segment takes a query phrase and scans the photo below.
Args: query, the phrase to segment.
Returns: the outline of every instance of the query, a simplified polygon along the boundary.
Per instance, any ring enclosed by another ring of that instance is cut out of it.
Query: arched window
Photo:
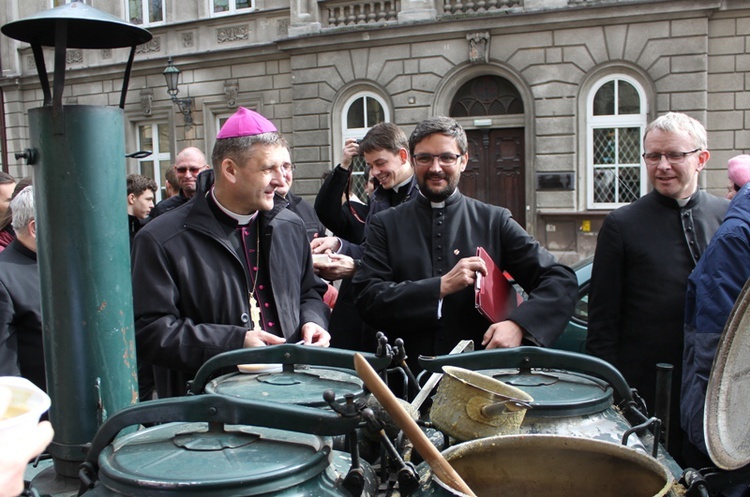
[[[390,111],[384,99],[373,92],[359,92],[350,97],[345,103],[342,110],[342,137],[344,142],[349,138],[361,139],[372,126],[381,122],[390,122]],[[366,196],[364,192],[366,178],[364,176],[365,164],[363,159],[355,159],[353,164],[352,181],[352,193],[364,200]]]
[[[522,99],[515,85],[506,79],[499,76],[485,75],[473,79],[465,83],[457,92],[451,104],[450,116],[457,117],[520,114],[524,114],[524,107]]]
[[[642,137],[647,121],[647,105],[644,88],[634,79],[626,75],[619,74],[608,76],[594,84],[588,98],[587,107],[587,208],[615,208],[634,201],[647,192],[647,179],[644,167],[641,162]]]

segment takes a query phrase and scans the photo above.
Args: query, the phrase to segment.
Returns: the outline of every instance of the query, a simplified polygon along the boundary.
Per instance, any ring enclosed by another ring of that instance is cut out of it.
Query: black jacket
[[[314,208],[317,215],[322,222],[335,236],[357,244],[361,243],[364,237],[365,220],[369,210],[369,206],[358,202],[350,201],[342,203],[341,199],[349,186],[351,171],[337,166],[325,180],[316,197]]]
[[[656,363],[671,363],[675,368],[672,380],[674,404],[679,400],[684,330],[683,326],[688,277],[723,220],[729,201],[698,190],[684,207],[655,190],[633,203],[615,210],[606,217],[598,236],[590,286],[587,352],[608,361],[620,370],[630,386],[638,389],[651,410],[655,404]],[[673,412],[673,426],[678,425],[679,412]]]
[[[136,236],[132,251],[135,324],[138,352],[143,359],[156,367],[157,390],[160,397],[185,394],[185,383],[207,359],[222,352],[241,348],[249,325],[248,295],[251,287],[242,262],[229,241],[234,229],[219,221],[213,212],[206,197],[213,182],[213,170],[200,173],[197,193],[190,202],[150,222]],[[326,328],[328,323],[328,309],[320,296],[326,291],[313,273],[310,248],[303,222],[298,216],[286,209],[277,209],[260,215],[260,234],[261,255],[268,265],[273,295],[284,337],[290,342],[299,341],[301,324],[312,322]]]
[[[290,210],[299,216],[303,221],[306,227],[308,240],[312,241],[314,238],[326,236],[326,228],[321,222],[312,206],[302,198],[289,191],[285,198],[278,195],[275,196],[275,203],[283,203]]]
[[[0,254],[0,375],[20,375],[28,379],[42,389],[46,390],[42,327],[40,282],[36,253],[26,247],[15,238]]]
[[[445,297],[440,308],[440,277],[451,270],[460,259],[476,255],[477,247],[484,247],[502,270],[507,270],[529,295],[529,299],[512,312],[510,319],[525,329],[529,342],[549,346],[559,337],[572,313],[577,292],[576,276],[571,269],[561,264],[514,220],[507,209],[483,203],[456,193],[445,202],[444,208],[433,208],[426,198],[418,194],[415,200],[384,211],[370,220],[365,253],[361,267],[353,277],[357,306],[367,324],[386,332],[390,340],[403,337],[411,368],[418,370],[417,356],[446,354],[462,339],[472,339],[479,351],[483,335],[492,324],[475,309],[473,285]]]
[[[188,202],[190,199],[185,196],[181,189],[178,194],[171,197],[163,200],[157,203],[151,211],[149,215],[149,219],[155,218]]]

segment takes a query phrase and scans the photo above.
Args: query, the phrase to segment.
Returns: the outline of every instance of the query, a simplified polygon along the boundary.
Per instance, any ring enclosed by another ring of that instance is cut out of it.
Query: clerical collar
[[[407,185],[411,183],[412,175],[403,182],[393,187],[392,190],[396,193],[398,193],[399,189],[402,187]]]
[[[675,199],[680,208],[685,207],[692,198],[692,195],[691,197],[680,199]]]
[[[445,199],[444,201],[439,202],[435,202],[429,201],[432,208],[435,209],[440,209],[445,207],[446,203]],[[457,195],[458,193],[458,188],[456,188],[450,196],[449,199]],[[427,199],[421,191],[420,190],[420,195],[426,199]]]
[[[259,212],[257,211],[252,214],[248,215],[243,215],[235,213],[229,210],[221,204],[218,200],[215,195],[213,186],[210,191],[211,197],[219,209],[228,216],[237,221],[238,226],[243,226],[247,225],[252,222]]]

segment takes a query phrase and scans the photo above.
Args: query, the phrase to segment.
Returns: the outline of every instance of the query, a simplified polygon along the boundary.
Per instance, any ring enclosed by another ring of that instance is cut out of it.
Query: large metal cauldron
[[[470,441],[449,448],[443,454],[478,497],[578,497],[587,496],[610,497],[651,497],[672,495],[673,480],[671,474],[651,457],[628,447],[601,441],[551,435],[508,435]],[[417,497],[462,495],[436,479],[425,464],[419,466],[421,487],[412,496]]]
[[[533,399],[517,432],[521,434],[550,434],[619,443],[625,438],[625,444],[644,453],[656,454],[658,461],[668,469],[676,479],[681,475],[683,469],[659,446],[654,450],[652,430],[659,429],[654,420],[648,420],[638,409],[630,389],[621,374],[609,364],[597,358],[576,353],[533,347],[521,347],[513,349],[500,349],[433,358],[419,358],[426,370],[437,372],[445,365],[457,366],[474,370],[510,385],[530,395]],[[616,407],[613,401],[615,391],[622,402]],[[490,425],[481,435],[492,436]],[[513,434],[496,430],[494,435]],[[634,430],[640,424],[643,428]]]
[[[199,394],[205,392],[236,398],[252,399],[316,407],[328,407],[322,396],[325,391],[334,391],[339,402],[348,395],[355,400],[364,396],[363,382],[353,373],[353,351],[286,344],[281,345],[233,351],[216,356],[205,363],[198,372],[190,387],[191,394]],[[268,364],[279,366],[277,370],[245,373],[237,371],[237,365]],[[362,354],[375,369],[382,369],[390,363],[390,357],[381,357],[370,354]],[[227,369],[233,370],[226,374]]]
[[[358,476],[362,485],[352,487],[347,479],[352,462],[348,454],[333,450],[329,436],[353,431],[359,418],[344,418],[330,411],[271,403],[254,402],[207,394],[182,398],[151,401],[119,412],[105,423],[97,434],[81,471],[82,489],[86,497],[142,496],[163,497],[192,495],[211,497],[269,496],[277,497],[308,496],[335,497],[355,495],[374,496],[376,491],[375,474],[368,464],[360,461]],[[125,427],[141,423],[165,423],[130,434],[114,439]]]

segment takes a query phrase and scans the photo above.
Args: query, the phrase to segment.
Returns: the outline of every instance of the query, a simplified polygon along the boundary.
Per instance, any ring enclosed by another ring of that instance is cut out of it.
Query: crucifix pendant
[[[258,330],[262,329],[260,321],[260,309],[256,300],[252,293],[249,300],[250,308],[250,313],[251,321],[253,325],[253,330]]]

